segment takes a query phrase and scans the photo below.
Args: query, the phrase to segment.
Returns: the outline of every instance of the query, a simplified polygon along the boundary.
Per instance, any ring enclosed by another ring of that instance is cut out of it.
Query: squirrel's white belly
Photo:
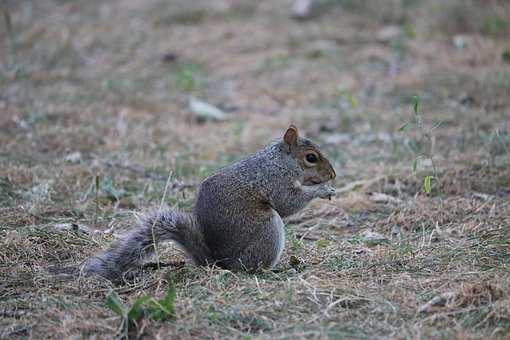
[[[271,268],[273,267],[279,262],[284,249],[285,243],[285,233],[284,224],[281,218],[277,212],[273,210],[273,225],[275,226],[277,233],[277,239],[275,243],[278,248],[277,249],[277,254],[270,266]]]

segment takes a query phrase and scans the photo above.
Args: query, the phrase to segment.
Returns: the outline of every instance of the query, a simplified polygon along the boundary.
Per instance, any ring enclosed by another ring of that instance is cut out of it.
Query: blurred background
[[[31,265],[42,266],[69,261],[79,262],[107,243],[103,237],[86,241],[41,230],[56,226],[63,229],[106,230],[106,240],[135,211],[160,203],[169,173],[170,183],[164,201],[174,207],[191,208],[197,183],[214,170],[260,148],[273,138],[280,138],[285,128],[292,122],[306,135],[319,143],[336,168],[339,197],[325,206],[314,206],[323,216],[311,215],[303,226],[324,225],[306,236],[336,241],[315,251],[315,242],[288,251],[311,261],[322,252],[351,254],[361,241],[360,230],[371,228],[384,236],[408,234],[411,246],[419,244],[418,235],[445,226],[464,236],[477,225],[508,226],[510,180],[510,0],[318,0],[314,1],[190,0],[22,0],[1,2],[0,42],[0,235],[11,235],[4,248],[6,262],[19,264],[18,269],[4,267],[13,288],[22,285],[17,277],[38,277]],[[363,268],[321,263],[320,275],[344,277]],[[479,336],[494,334],[489,315],[510,315],[506,312],[480,314]],[[439,285],[450,281],[448,270],[439,266],[419,273],[424,277],[436,273]],[[389,325],[371,325],[382,334],[403,334],[399,320]],[[422,284],[406,297],[418,303],[429,297]],[[373,310],[368,307],[352,326],[364,335],[363,316]],[[290,320],[267,317],[268,322],[283,328]],[[79,301],[81,292],[61,293],[70,301]],[[43,319],[61,307],[33,312]],[[461,241],[444,236],[440,249]],[[379,253],[356,261],[370,261],[393,253]],[[422,258],[447,259],[430,251]],[[305,214],[288,223],[301,226]],[[509,239],[507,234],[495,233],[497,240]],[[68,329],[54,334],[81,334]],[[463,218],[475,214],[472,226]],[[193,309],[181,305],[191,319]],[[30,296],[35,288],[26,286],[24,292]],[[406,335],[417,336],[411,324]],[[509,253],[507,242],[498,251]],[[506,271],[495,282],[509,278]],[[437,335],[432,327],[423,334]],[[213,334],[222,335],[221,324]],[[395,303],[390,293],[384,297]],[[184,292],[182,298],[195,296]]]
[[[305,1],[255,1],[215,0],[209,1],[163,0],[88,1],[4,1],[1,46],[1,125],[2,163],[35,161],[28,166],[31,178],[35,166],[51,167],[57,159],[63,162],[54,166],[64,174],[53,180],[67,183],[66,176],[82,176],[71,163],[80,164],[83,171],[93,165],[107,172],[119,166],[154,172],[165,178],[170,169],[177,179],[201,178],[214,169],[256,149],[280,133],[290,122],[299,125],[303,133],[321,142],[340,168],[340,182],[371,175],[400,161],[404,164],[422,154],[438,153],[437,157],[452,165],[466,157],[477,163],[495,162],[508,145],[508,113],[510,101],[510,7],[507,1],[374,0],[370,1],[329,0]],[[413,95],[419,96],[424,127],[398,132],[399,127],[413,119],[411,103]],[[422,135],[434,124],[442,125],[434,131],[434,151]],[[70,192],[82,192],[86,183],[69,178]],[[42,170],[40,181],[56,174]],[[111,176],[113,182],[119,181],[116,171]]]

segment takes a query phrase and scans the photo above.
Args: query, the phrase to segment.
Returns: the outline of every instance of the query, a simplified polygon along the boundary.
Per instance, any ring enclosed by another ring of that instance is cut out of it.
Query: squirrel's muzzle
[[[336,173],[333,167],[332,166],[330,170],[331,180],[332,180],[336,178]]]
[[[327,165],[325,170],[327,171],[327,175],[329,176],[329,180],[332,180],[336,178],[336,173],[333,167],[329,161],[327,161]]]

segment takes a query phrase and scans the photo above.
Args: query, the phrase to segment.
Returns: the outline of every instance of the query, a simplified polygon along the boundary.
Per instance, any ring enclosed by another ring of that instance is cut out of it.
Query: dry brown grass
[[[120,319],[105,306],[106,295],[113,288],[128,305],[145,293],[160,297],[170,284],[176,286],[176,319],[164,323],[144,319],[138,332],[150,338],[507,338],[510,333],[510,71],[502,53],[508,50],[509,8],[505,1],[449,1],[445,8],[442,1],[321,1],[313,21],[292,22],[287,1],[113,1],[38,0],[6,3],[12,18],[11,40],[2,24],[0,36],[0,338],[112,338],[119,334]],[[196,184],[211,171],[257,149],[280,132],[289,122],[297,123],[306,134],[321,143],[338,171],[337,187],[343,193],[331,202],[314,202],[306,210],[288,219],[286,252],[277,270],[253,275],[179,264],[184,256],[170,246],[162,249],[162,261],[178,265],[148,271],[131,284],[118,287],[94,278],[75,277],[73,267],[107,244],[133,221],[132,213],[159,204],[169,170],[173,173],[166,203],[183,208],[192,207]],[[190,95],[227,110],[232,118],[222,123],[198,123],[187,108]],[[420,95],[424,129],[397,130],[404,121],[411,119],[410,96]],[[413,175],[412,162],[418,153],[432,154],[437,170],[430,195],[423,193],[423,177],[432,171],[430,162],[421,158]],[[438,120],[443,125],[427,133]]]

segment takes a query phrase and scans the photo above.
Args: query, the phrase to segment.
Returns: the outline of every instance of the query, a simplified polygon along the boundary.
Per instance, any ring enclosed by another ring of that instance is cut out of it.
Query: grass
[[[504,1],[380,1],[361,3],[350,1],[320,1],[314,18],[306,22],[293,22],[286,1],[254,2],[238,0],[222,4],[210,2],[60,1],[6,2],[12,25],[0,24],[0,55],[11,56],[0,60],[0,331],[0,338],[108,337],[145,335],[150,338],[506,338],[510,332],[510,203],[510,123],[509,78],[507,60],[508,4]],[[89,256],[104,248],[134,222],[133,213],[159,205],[169,172],[173,172],[164,203],[177,208],[191,209],[198,183],[211,172],[246,155],[278,136],[291,121],[320,144],[339,174],[334,184],[342,194],[331,201],[318,201],[286,220],[287,238],[283,258],[275,270],[252,274],[186,265],[183,254],[171,246],[160,248],[161,263],[170,265],[147,270],[133,282],[120,287],[96,278],[76,276],[76,267]],[[190,95],[230,112],[228,121],[199,123],[188,110]],[[419,111],[424,128],[398,129],[413,118],[412,96],[419,95]],[[422,153],[433,158],[436,169],[428,194],[423,180],[432,171],[427,159],[412,160]],[[151,317],[159,301],[170,301],[171,317]],[[108,295],[124,308],[120,315],[107,306]],[[401,32],[387,39],[380,36],[389,25]],[[126,320],[125,310],[136,310],[134,321]],[[455,36],[463,36],[463,46],[453,44]]]

